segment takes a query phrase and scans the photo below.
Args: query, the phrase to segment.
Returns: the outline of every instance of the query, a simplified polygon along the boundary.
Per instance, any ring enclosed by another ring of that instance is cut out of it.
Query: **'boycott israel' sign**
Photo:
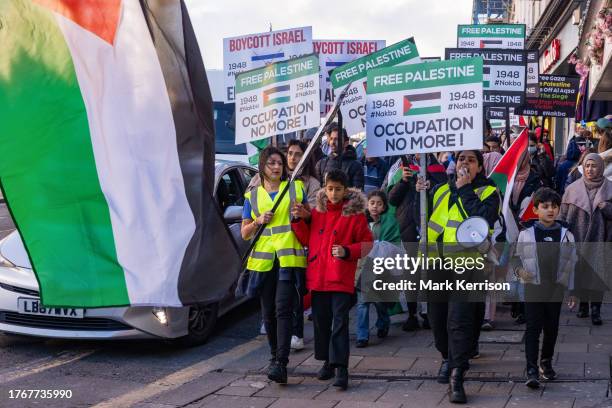
[[[496,24],[492,25],[459,25],[457,33],[457,48],[478,48],[482,49],[487,48],[510,49],[524,49],[524,45],[526,28],[525,24]]]
[[[238,73],[264,66],[268,64],[286,60],[313,53],[312,36],[312,27],[299,27],[290,29],[253,34],[223,39],[224,49],[224,83],[225,87],[224,98],[224,103],[233,103],[235,98],[234,91],[235,78]]]
[[[236,78],[236,144],[250,142],[279,134],[283,134],[320,126],[319,99],[319,64],[318,59],[314,54],[304,57],[269,65],[265,67],[241,73]]]
[[[345,128],[350,136],[365,130],[366,96],[366,86],[368,70],[399,65],[416,63],[420,62],[418,51],[413,38],[409,38],[378,51],[360,58],[333,70],[330,77],[333,89],[336,90],[352,83],[341,106],[341,110]]]
[[[367,143],[369,156],[391,156],[403,154],[461,150],[462,149],[482,149],[483,115],[483,95],[482,78],[483,62],[481,58],[466,59],[415,64],[406,66],[378,69],[367,72]]]
[[[364,40],[313,40],[313,47],[314,53],[319,55],[320,71],[321,116],[325,116],[328,111],[332,109],[335,98],[335,94],[332,87],[329,72],[360,57],[373,53],[381,49],[385,48],[386,42],[383,40],[368,41]]]
[[[462,58],[482,57],[484,61],[483,74],[484,98],[484,106],[511,107],[516,107],[524,104],[525,100],[526,80],[527,52],[522,50],[509,50],[493,49],[481,50],[459,49],[451,49],[447,48],[445,53],[447,60],[461,59]]]

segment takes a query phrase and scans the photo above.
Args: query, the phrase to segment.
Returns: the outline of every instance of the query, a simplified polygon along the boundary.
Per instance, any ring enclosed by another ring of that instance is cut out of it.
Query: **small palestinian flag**
[[[290,101],[290,84],[269,88],[263,91],[263,99],[265,107],[276,104],[281,103],[285,103]]]
[[[432,92],[430,93],[426,93],[406,95],[403,98],[403,112],[404,116],[415,116],[419,115],[441,113],[441,92]]]
[[[518,237],[518,227],[516,223],[510,207],[510,202],[511,194],[519,164],[523,156],[527,150],[528,142],[528,128],[524,128],[518,137],[512,144],[494,168],[489,176],[495,183],[503,196],[502,213],[506,222],[508,242],[515,242]]]
[[[490,66],[483,66],[483,88],[486,89],[490,88]]]
[[[499,48],[503,45],[503,41],[501,40],[481,40],[480,43],[480,47],[481,49],[486,48]]]
[[[0,2],[0,184],[38,280],[43,305],[59,307],[101,307],[139,305],[175,306],[220,300],[234,281],[240,269],[240,256],[214,200],[214,134],[212,101],[197,41],[183,1],[93,0],[13,0]]]

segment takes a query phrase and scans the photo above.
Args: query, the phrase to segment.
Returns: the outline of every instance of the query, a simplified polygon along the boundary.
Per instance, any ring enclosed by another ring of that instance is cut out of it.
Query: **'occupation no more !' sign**
[[[445,51],[445,56],[447,60],[452,60],[464,58],[482,57],[484,61],[483,73],[484,103],[484,107],[517,107],[525,104],[527,52],[522,50],[487,49],[481,50],[459,49],[447,48]]]
[[[413,38],[411,37],[371,54],[365,56],[333,70],[330,76],[333,89],[337,90],[352,83],[340,108],[343,116],[344,125],[349,135],[356,134],[365,130],[366,115],[366,90],[367,72],[372,69],[420,62],[418,51]]]
[[[368,155],[373,157],[482,148],[483,104],[483,60],[479,57],[466,59],[425,63],[371,70],[367,76],[367,133]]]
[[[526,26],[523,24],[496,24],[488,25],[459,25],[457,32],[457,48],[473,48],[484,49],[488,48],[519,49],[524,49]]]
[[[283,134],[319,126],[320,122],[319,101],[319,66],[318,58],[312,54],[304,57],[272,64],[265,67],[238,74],[236,78],[236,144],[245,143],[273,136],[279,134]]]
[[[313,53],[312,36],[312,27],[301,27],[290,29],[266,32],[228,38],[223,38],[224,50],[224,89],[224,103],[233,103],[235,98],[234,91],[235,78],[238,73],[265,66],[265,65]]]

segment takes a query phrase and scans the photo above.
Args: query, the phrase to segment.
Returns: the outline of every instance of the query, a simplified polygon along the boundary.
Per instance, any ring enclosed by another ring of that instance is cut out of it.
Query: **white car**
[[[212,331],[218,316],[222,315],[245,300],[245,298],[236,299],[233,295],[235,285],[229,288],[225,297],[214,303],[203,305],[177,308],[127,307],[87,309],[63,308],[45,308],[39,302],[39,286],[18,232],[14,231],[0,242],[0,331],[15,334],[54,338],[87,339],[173,339],[181,344],[194,345],[204,343]],[[248,246],[248,242],[243,241],[240,236],[240,227],[244,192],[251,179],[258,172],[255,168],[244,163],[217,161],[215,168],[215,195],[227,223],[243,254]]]

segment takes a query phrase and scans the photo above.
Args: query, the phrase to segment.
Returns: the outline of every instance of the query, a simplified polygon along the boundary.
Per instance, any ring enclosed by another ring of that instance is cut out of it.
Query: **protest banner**
[[[457,32],[457,48],[473,48],[484,49],[488,48],[503,49],[524,49],[526,26],[523,24],[489,24],[485,25],[459,25]]]
[[[526,51],[520,50],[510,50],[494,49],[478,50],[447,48],[445,54],[447,60],[461,59],[462,58],[482,57],[484,62],[483,73],[484,101],[484,106],[505,107],[516,107],[525,103],[526,73],[527,58]]]
[[[487,107],[489,108],[485,108],[485,115],[487,120],[500,120],[505,121],[507,118],[507,112],[505,108]]]
[[[237,74],[236,81],[236,144],[245,143],[277,135],[306,129],[319,126],[320,121],[319,108],[319,62],[316,55],[312,54],[307,56],[272,64],[265,67]]]
[[[577,96],[579,88],[580,77],[565,76],[539,75],[539,98],[527,98],[525,105],[517,108],[516,111],[518,115],[536,116],[557,117],[571,118],[575,117]]]
[[[335,93],[331,85],[330,72],[334,69],[363,56],[373,53],[386,47],[386,40],[313,40],[313,52],[319,56],[320,70],[320,79],[321,117],[325,116],[329,110],[333,107],[335,99]]]
[[[465,59],[425,63],[371,70],[367,76],[367,131],[368,155],[374,157],[416,153],[478,149],[482,149],[483,111],[483,62],[481,57]]]
[[[420,62],[418,51],[413,38],[411,37],[376,52],[355,60],[332,71],[330,76],[333,89],[336,90],[352,83],[348,91],[347,96],[343,102],[340,109],[347,132],[350,135],[365,131],[366,93],[367,71],[373,69]]]
[[[313,53],[312,36],[312,27],[295,28],[247,35],[228,38],[224,38],[223,42],[224,46],[224,103],[233,103],[235,99],[234,88],[236,75],[241,72],[262,67],[268,64],[290,59]]]
[[[537,98],[539,95],[539,52],[536,50],[527,51],[527,68],[526,91],[526,98]]]

